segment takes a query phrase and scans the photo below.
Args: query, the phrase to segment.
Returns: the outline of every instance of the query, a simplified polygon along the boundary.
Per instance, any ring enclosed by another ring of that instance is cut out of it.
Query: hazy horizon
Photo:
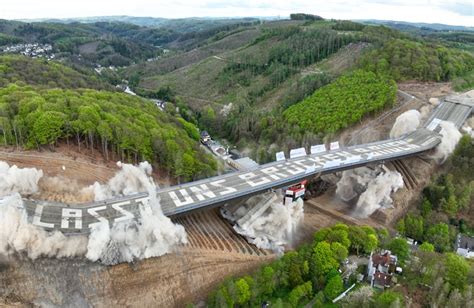
[[[302,0],[296,1],[274,0],[243,0],[239,1],[233,0],[226,1],[212,0],[178,0],[171,2],[160,0],[154,1],[150,0],[120,1],[105,0],[101,1],[83,0],[79,2],[71,3],[55,0],[34,1],[30,0],[7,0],[2,3],[0,18],[5,19],[23,20],[32,19],[59,19],[118,16],[166,18],[186,18],[197,17],[206,18],[279,17],[287,17],[292,13],[298,12],[319,15],[324,18],[345,19],[364,19],[387,20],[426,23],[436,23],[474,27],[474,3],[469,0],[452,1],[440,0],[396,0],[392,1],[384,0],[367,0],[345,1],[336,0],[329,3],[319,0]]]

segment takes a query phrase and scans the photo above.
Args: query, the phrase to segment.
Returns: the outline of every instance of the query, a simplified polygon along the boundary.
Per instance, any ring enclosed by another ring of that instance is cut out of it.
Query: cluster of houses
[[[7,53],[15,53],[20,54],[34,58],[45,58],[49,60],[54,59],[55,55],[52,52],[53,49],[51,44],[28,43],[23,44],[18,44],[6,46],[2,47],[2,52]]]

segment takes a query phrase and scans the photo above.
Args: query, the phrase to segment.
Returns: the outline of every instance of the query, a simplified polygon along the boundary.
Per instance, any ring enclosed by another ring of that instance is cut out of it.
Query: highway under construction
[[[424,125],[416,130],[399,138],[345,147],[333,146],[328,149],[323,145],[317,145],[311,148],[311,153],[287,159],[283,159],[256,167],[254,169],[234,172],[202,180],[160,189],[156,193],[164,214],[172,217],[198,210],[215,207],[246,199],[252,196],[291,185],[319,175],[337,172],[376,163],[382,163],[416,155],[432,150],[441,142],[440,130],[442,121],[450,121],[459,129],[474,110],[474,99],[455,97],[447,97],[432,113]],[[134,219],[140,215],[146,215],[150,209],[148,192],[86,204],[70,204],[24,199],[29,221],[33,224],[48,230],[58,230],[65,234],[87,234],[95,224],[103,222],[112,223]]]

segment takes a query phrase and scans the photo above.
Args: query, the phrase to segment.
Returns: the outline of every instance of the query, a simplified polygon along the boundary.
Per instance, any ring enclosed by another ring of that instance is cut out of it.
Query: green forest
[[[290,125],[296,126],[304,131],[328,133],[334,133],[351,125],[358,122],[367,114],[379,111],[386,107],[391,106],[395,103],[397,86],[393,80],[379,77],[374,73],[360,70],[341,77],[318,90],[312,95],[301,102],[290,107],[282,114]]]
[[[434,245],[436,251],[441,252],[451,251],[458,232],[474,235],[474,225],[471,214],[474,208],[474,175],[472,171],[474,168],[474,147],[473,140],[467,135],[463,136],[454,152],[447,163],[446,172],[433,179],[432,183],[423,190],[423,198],[418,207],[398,222],[397,228],[400,233],[421,242],[428,241]]]
[[[360,61],[362,68],[390,76],[397,81],[411,80],[428,81],[447,81],[464,76],[470,73],[474,70],[474,56],[470,53],[460,50],[445,47],[441,45],[415,41],[404,39],[392,39],[383,44],[381,48],[370,50]]]
[[[53,88],[57,87],[66,89],[69,88],[78,88],[105,89],[110,90],[114,89],[111,85],[95,76],[92,72],[85,69],[83,73],[72,68],[54,61],[41,60],[17,55],[0,55],[0,87],[4,87],[10,83],[21,82],[25,84]]]
[[[216,163],[213,158],[199,149],[197,128],[190,123],[162,112],[152,103],[143,99],[125,94],[85,89],[41,89],[30,86],[10,84],[0,89],[0,128],[1,136],[0,143],[30,148],[54,147],[57,142],[75,143],[80,148],[90,149],[99,148],[107,159],[135,162],[146,160],[157,163],[159,167],[170,175],[184,181],[210,176],[215,173]]]
[[[405,305],[405,294],[413,295],[417,290],[423,292],[424,302],[441,307],[449,302],[456,307],[462,307],[471,301],[473,277],[469,274],[470,266],[464,258],[452,253],[439,254],[433,251],[433,246],[426,241],[419,250],[411,252],[405,239],[390,236],[386,229],[374,229],[368,226],[349,226],[339,223],[327,228],[323,228],[316,232],[312,243],[304,245],[296,250],[287,252],[280,258],[246,276],[229,278],[215,289],[208,298],[207,304],[211,307],[256,307],[266,303],[274,307],[302,307],[309,303],[314,307],[399,307]],[[389,249],[397,256],[404,270],[399,280],[400,285],[384,291],[374,290],[365,283],[358,283],[356,277],[358,273],[366,274],[366,266],[360,266],[355,273],[344,279],[339,271],[348,255],[369,255],[371,251],[382,248]],[[354,283],[356,287],[342,300],[333,305],[332,300]]]

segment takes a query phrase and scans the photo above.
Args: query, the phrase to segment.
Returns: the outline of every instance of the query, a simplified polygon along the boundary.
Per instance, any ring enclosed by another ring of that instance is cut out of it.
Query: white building
[[[474,258],[474,237],[466,236],[468,235],[458,234],[455,245],[456,251],[457,254],[466,258]]]

